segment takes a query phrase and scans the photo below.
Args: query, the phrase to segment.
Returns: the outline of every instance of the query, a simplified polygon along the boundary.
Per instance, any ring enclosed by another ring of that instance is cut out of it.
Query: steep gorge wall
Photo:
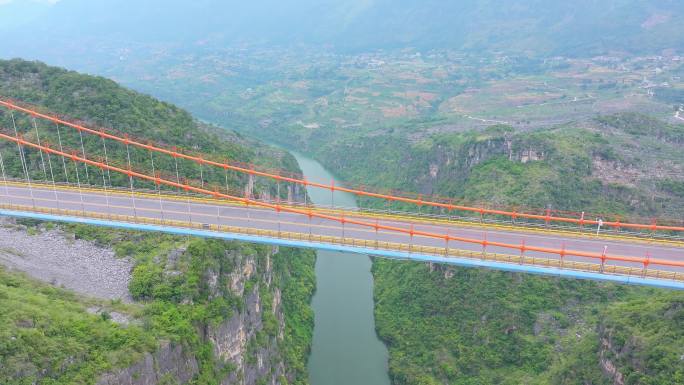
[[[285,365],[279,354],[278,343],[283,340],[284,317],[280,299],[282,294],[280,288],[273,286],[273,268],[270,257],[279,250],[275,246],[267,256],[264,272],[258,272],[257,261],[250,257],[241,260],[234,273],[230,273],[229,289],[235,294],[244,298],[244,308],[229,319],[217,325],[207,325],[202,332],[204,340],[212,342],[214,356],[224,361],[224,365],[232,365],[235,369],[222,381],[222,385],[237,384],[249,385],[258,383],[275,385],[280,383],[282,377],[286,376]],[[264,321],[267,317],[277,322],[277,333],[271,337],[264,329]],[[217,295],[216,285],[219,281],[216,272],[210,272],[213,295]],[[260,284],[248,285],[256,280]],[[263,296],[269,297],[267,301]]]
[[[514,137],[501,133],[483,135],[467,134],[451,137],[438,137],[418,143],[411,143],[403,139],[391,137],[370,137],[358,142],[338,143],[321,149],[317,155],[328,168],[336,170],[347,180],[375,184],[428,195],[435,194],[442,195],[449,188],[440,184],[466,180],[473,168],[493,158],[501,157],[514,162],[526,163],[545,159],[549,150],[548,144],[542,141],[530,140],[526,138]],[[385,175],[387,180],[382,180]]]
[[[175,344],[164,342],[156,352],[152,353],[146,353],[141,361],[125,369],[112,373],[105,374],[98,380],[97,385],[152,385],[170,383],[186,384],[199,372],[198,363],[195,357],[179,344]]]
[[[204,287],[209,300],[224,298],[234,301],[234,306],[228,317],[220,319],[215,318],[194,324],[201,344],[210,347],[216,373],[221,385],[272,385],[296,383],[293,371],[289,369],[284,355],[285,321],[280,284],[282,280],[276,279],[272,259],[279,251],[278,247],[258,249],[253,253],[250,248],[227,248],[221,257],[227,259],[219,263],[208,263],[201,275],[199,286]],[[127,368],[102,375],[96,384],[101,385],[125,384],[130,385],[187,384],[198,377],[202,359],[192,347],[184,343],[172,342],[163,342],[156,352],[145,354],[142,360]],[[188,273],[181,270],[188,261],[188,251],[184,248],[172,250],[166,257],[165,266],[164,275],[175,276]],[[184,304],[190,304],[193,299],[184,299]]]

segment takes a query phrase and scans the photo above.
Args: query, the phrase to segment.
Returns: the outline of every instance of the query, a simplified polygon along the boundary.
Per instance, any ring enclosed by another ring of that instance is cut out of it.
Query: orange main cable
[[[221,193],[171,181],[128,170],[80,157],[74,154],[70,154],[45,146],[29,142],[23,139],[0,133],[0,138],[79,162],[92,165],[101,169],[105,169],[152,182],[192,191],[218,198],[223,198],[240,202],[250,205],[268,208],[273,210],[286,212],[338,222],[342,224],[348,223],[370,228],[386,230],[415,236],[415,235],[442,240],[446,242],[453,241],[483,245],[483,250],[488,246],[492,246],[518,250],[522,252],[531,251],[558,255],[562,258],[569,256],[583,257],[602,260],[602,264],[608,261],[615,261],[637,263],[644,265],[655,265],[677,267],[684,267],[684,262],[673,261],[655,258],[641,258],[629,256],[613,255],[608,255],[604,253],[593,253],[573,250],[545,248],[533,246],[527,246],[523,243],[519,245],[452,236],[422,231],[409,230],[402,228],[343,218],[317,213],[310,210],[301,210]]]
[[[443,203],[383,194],[319,183],[273,174],[208,160],[198,156],[189,155],[132,140],[127,137],[123,138],[103,131],[99,131],[30,109],[15,104],[4,100],[0,100],[0,105],[43,119],[95,135],[130,145],[165,154],[174,157],[181,158],[204,164],[248,174],[264,177],[286,182],[326,189],[332,191],[340,191],[350,193],[355,195],[413,204],[420,206],[424,205],[446,209],[486,214],[507,216],[515,219],[520,218],[576,224],[581,226],[586,225],[603,225],[607,227],[636,229],[656,231],[658,230],[684,232],[684,226],[665,226],[654,224],[625,223],[617,221],[602,221],[553,216],[549,214],[544,215],[521,213],[510,211],[480,208]]]

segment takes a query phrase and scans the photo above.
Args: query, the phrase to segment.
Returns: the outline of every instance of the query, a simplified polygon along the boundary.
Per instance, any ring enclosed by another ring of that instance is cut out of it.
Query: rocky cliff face
[[[530,163],[548,160],[554,150],[553,145],[547,138],[531,135],[517,135],[510,133],[503,127],[482,133],[473,132],[434,137],[415,143],[411,142],[399,137],[368,137],[364,141],[344,142],[335,147],[329,145],[318,151],[319,158],[331,169],[337,170],[340,175],[349,180],[367,184],[368,180],[405,191],[412,191],[427,196],[434,194],[459,195],[462,191],[457,191],[470,176],[474,168],[495,158],[499,158],[518,163]],[[397,168],[397,163],[403,166]]]
[[[284,337],[284,319],[281,289],[274,284],[271,257],[279,250],[275,246],[264,253],[241,253],[235,250],[227,251],[224,257],[231,261],[232,269],[227,271],[215,265],[204,271],[200,285],[205,286],[210,298],[224,296],[235,298],[239,305],[234,308],[229,317],[216,321],[202,322],[196,326],[200,341],[210,344],[217,369],[221,374],[221,385],[266,385],[277,385],[290,380],[279,345]],[[125,384],[130,385],[187,384],[200,373],[197,357],[187,345],[164,342],[156,352],[145,354],[142,360],[127,368],[103,375],[96,384],[101,385]],[[168,253],[165,274],[170,275],[182,274],[178,269],[183,263],[186,250],[182,249]]]
[[[510,139],[505,136],[496,136],[485,139],[470,139],[459,145],[455,146],[444,143],[435,143],[426,153],[425,161],[416,172],[417,177],[415,182],[421,193],[428,195],[436,192],[439,181],[465,180],[474,167],[495,157],[504,157],[511,161],[525,163],[541,161],[546,158],[548,149],[541,143],[531,143],[518,139]]]
[[[141,361],[123,370],[113,373],[109,373],[102,376],[97,383],[97,385],[152,385],[170,383],[176,383],[183,384],[187,383],[199,372],[197,360],[192,354],[188,354],[182,345],[167,343],[163,343],[155,353],[146,353]]]
[[[629,382],[625,373],[634,372],[647,373],[646,362],[648,359],[643,352],[644,349],[643,342],[640,343],[639,338],[634,336],[625,339],[621,336],[617,336],[613,326],[609,326],[604,323],[598,326],[599,348],[599,365],[604,375],[612,381],[613,385],[623,385]]]
[[[256,260],[252,258],[240,258],[234,272],[230,274],[228,282],[231,291],[244,299],[244,308],[229,319],[217,325],[207,325],[203,332],[203,338],[212,343],[214,356],[222,360],[224,364],[234,368],[223,381],[222,385],[280,384],[280,378],[286,375],[285,367],[279,355],[278,342],[283,339],[284,318],[280,304],[281,292],[279,288],[272,286],[273,271],[270,256],[278,251],[276,246],[266,257],[263,272],[259,271]],[[277,333],[269,336],[264,327],[264,320],[269,318],[277,322]],[[218,294],[216,284],[220,278],[212,271],[209,275],[211,283],[213,296]],[[267,300],[261,296],[268,296]]]
[[[599,363],[602,371],[607,377],[612,379],[614,385],[624,385],[624,377],[621,372],[617,368],[612,360],[606,357],[606,353],[612,348],[610,341],[604,338],[601,341],[601,345],[600,358]]]
[[[463,180],[469,173],[473,167],[495,156],[507,155],[512,159],[513,153],[510,143],[502,138],[497,138],[484,141],[475,141],[458,146],[450,146],[443,144],[437,144],[429,150],[427,160],[427,171],[420,172],[416,182],[420,187],[421,193],[429,195],[435,192],[435,184],[441,180]]]

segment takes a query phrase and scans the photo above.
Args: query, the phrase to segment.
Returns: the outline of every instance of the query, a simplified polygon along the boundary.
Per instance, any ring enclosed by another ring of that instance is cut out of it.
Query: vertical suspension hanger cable
[[[52,182],[54,196],[56,204],[58,209],[60,208],[60,204],[58,198],[55,179],[54,175],[53,168],[51,161],[51,156],[50,152],[47,152],[48,163]],[[45,143],[46,148],[48,145],[48,143]]]
[[[106,144],[106,140],[104,135],[101,135],[102,142],[103,146],[105,163],[108,165],[108,156]],[[107,168],[107,178],[109,182],[109,185],[113,187],[111,180],[111,174],[109,168]]]
[[[177,184],[180,185],[180,178],[179,174],[178,159],[176,155],[175,148],[174,146],[174,151],[173,156],[175,165],[175,169],[177,180]],[[178,186],[177,191],[180,192],[180,187],[179,188]]]
[[[184,182],[184,189],[186,192],[186,198],[187,198],[186,202],[189,220],[190,223],[192,223],[192,216],[190,198],[189,189],[187,188],[188,184],[186,179]]]
[[[103,168],[102,170],[103,187],[104,189],[106,202],[107,210],[107,214],[110,215],[111,213],[110,204],[109,193],[107,187],[106,178],[105,173]]]
[[[106,139],[104,133],[105,133],[104,128],[100,130],[103,146],[106,164],[109,165],[108,162],[108,157],[106,143]],[[109,168],[107,168],[107,173],[109,185],[111,187],[113,187],[111,179],[111,173]],[[107,119],[106,126],[111,128],[113,127],[109,122]]]
[[[248,200],[244,203],[246,203],[246,207],[247,221],[248,225],[249,225],[251,221],[250,212],[249,199],[251,199],[251,195],[250,194],[248,190],[245,194]]]
[[[37,141],[37,145],[41,146],[41,142],[39,132],[36,121],[35,117],[32,117],[32,122],[35,129]],[[47,172],[44,158],[43,151],[39,151],[42,166],[44,174],[45,180],[47,183]]]
[[[106,145],[106,140],[104,136],[105,135],[101,135],[103,147],[105,163],[107,167],[106,173],[107,171],[107,177],[109,184],[110,188],[114,189],[111,179],[111,175],[109,167],[108,159],[108,155]],[[103,172],[103,185],[105,189],[105,195],[107,207],[108,214],[111,214],[110,201],[109,193],[107,189],[107,181],[105,180],[104,169]]]
[[[149,152],[150,156],[152,171],[152,175],[155,176],[156,176],[156,171],[154,163],[153,154],[154,153],[150,150]]]
[[[189,221],[192,224],[192,215],[190,203],[190,193],[187,187],[187,181],[184,177],[184,186],[183,190],[185,191],[186,198],[186,203]],[[173,148],[173,154],[175,166],[175,170],[177,179],[177,182],[180,187],[181,184],[180,175],[179,171],[178,160],[177,150],[175,146]],[[181,190],[178,186],[179,195]]]
[[[18,132],[13,112],[11,112],[11,117],[15,134],[15,138],[17,139],[17,144],[21,162],[24,173],[29,187],[29,191],[33,207],[36,207],[31,180],[28,170],[28,165],[26,161],[23,149],[20,142],[20,138]]]
[[[79,129],[80,145],[81,143],[82,155],[85,160],[87,157],[85,152],[84,145],[82,130]],[[86,177],[86,182],[89,186],[90,184],[88,166],[89,165],[85,164],[84,165]]]
[[[201,180],[201,188],[204,189],[203,169],[203,165],[201,161],[200,160],[199,164]]]
[[[228,171],[227,167],[224,167],[225,180],[226,194],[229,194],[228,174]]]
[[[164,210],[162,201],[160,188],[160,184],[155,180],[155,186],[157,191],[159,202],[162,221],[164,220],[164,216],[163,211]],[[154,162],[153,153],[151,150],[149,151],[152,169],[152,175],[156,178],[158,178],[155,167]]]
[[[7,197],[8,202],[6,203],[11,203],[10,198],[6,173],[4,165],[4,159],[3,161],[2,151],[0,151],[0,168],[2,172],[3,181],[5,188],[5,193]]]
[[[163,203],[162,202],[161,191],[159,180],[158,182],[159,175],[156,175],[157,181],[154,182],[157,184],[157,188],[159,203],[160,204],[161,216],[162,222],[166,221],[165,220]]]
[[[278,237],[281,237],[281,231],[282,223],[280,206],[278,205],[277,213]]]
[[[65,157],[61,157],[63,165],[64,172],[67,185],[70,183],[69,180]],[[62,144],[61,135],[60,131],[59,124],[56,123],[58,138],[59,148],[62,153],[64,152]]]
[[[132,201],[133,206],[134,216],[137,220],[137,211],[134,191],[133,178],[130,172],[132,170],[131,166],[131,162],[129,144],[127,139],[126,143],[127,157],[128,168],[129,174],[130,190]],[[128,138],[127,135],[126,138]]]
[[[277,217],[278,233],[278,237],[282,236],[281,235],[280,224],[280,204],[281,204],[279,192],[279,182],[278,184],[278,193],[276,196],[276,213]]]
[[[85,215],[84,199],[83,197],[80,180],[80,177],[77,164],[76,157],[72,155],[72,159],[74,164],[77,183],[77,184],[81,206],[82,213]]]

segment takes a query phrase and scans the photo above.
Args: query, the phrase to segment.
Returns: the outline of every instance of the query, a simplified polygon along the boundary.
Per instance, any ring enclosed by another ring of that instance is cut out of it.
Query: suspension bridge
[[[221,159],[215,155],[193,153],[135,138],[111,129],[98,128],[15,101],[0,98],[0,172],[0,215],[234,240],[286,246],[353,252],[382,257],[584,279],[590,279],[684,290],[684,223],[680,220],[656,219],[623,219],[611,216],[550,210],[514,209],[456,204],[451,200],[434,197],[427,198],[398,192],[381,192],[362,187],[350,187],[309,180],[294,174]],[[312,205],[302,191],[306,189],[325,189],[334,197],[336,192],[353,194],[369,202],[366,208]],[[244,188],[236,188],[237,182],[244,182]]]

